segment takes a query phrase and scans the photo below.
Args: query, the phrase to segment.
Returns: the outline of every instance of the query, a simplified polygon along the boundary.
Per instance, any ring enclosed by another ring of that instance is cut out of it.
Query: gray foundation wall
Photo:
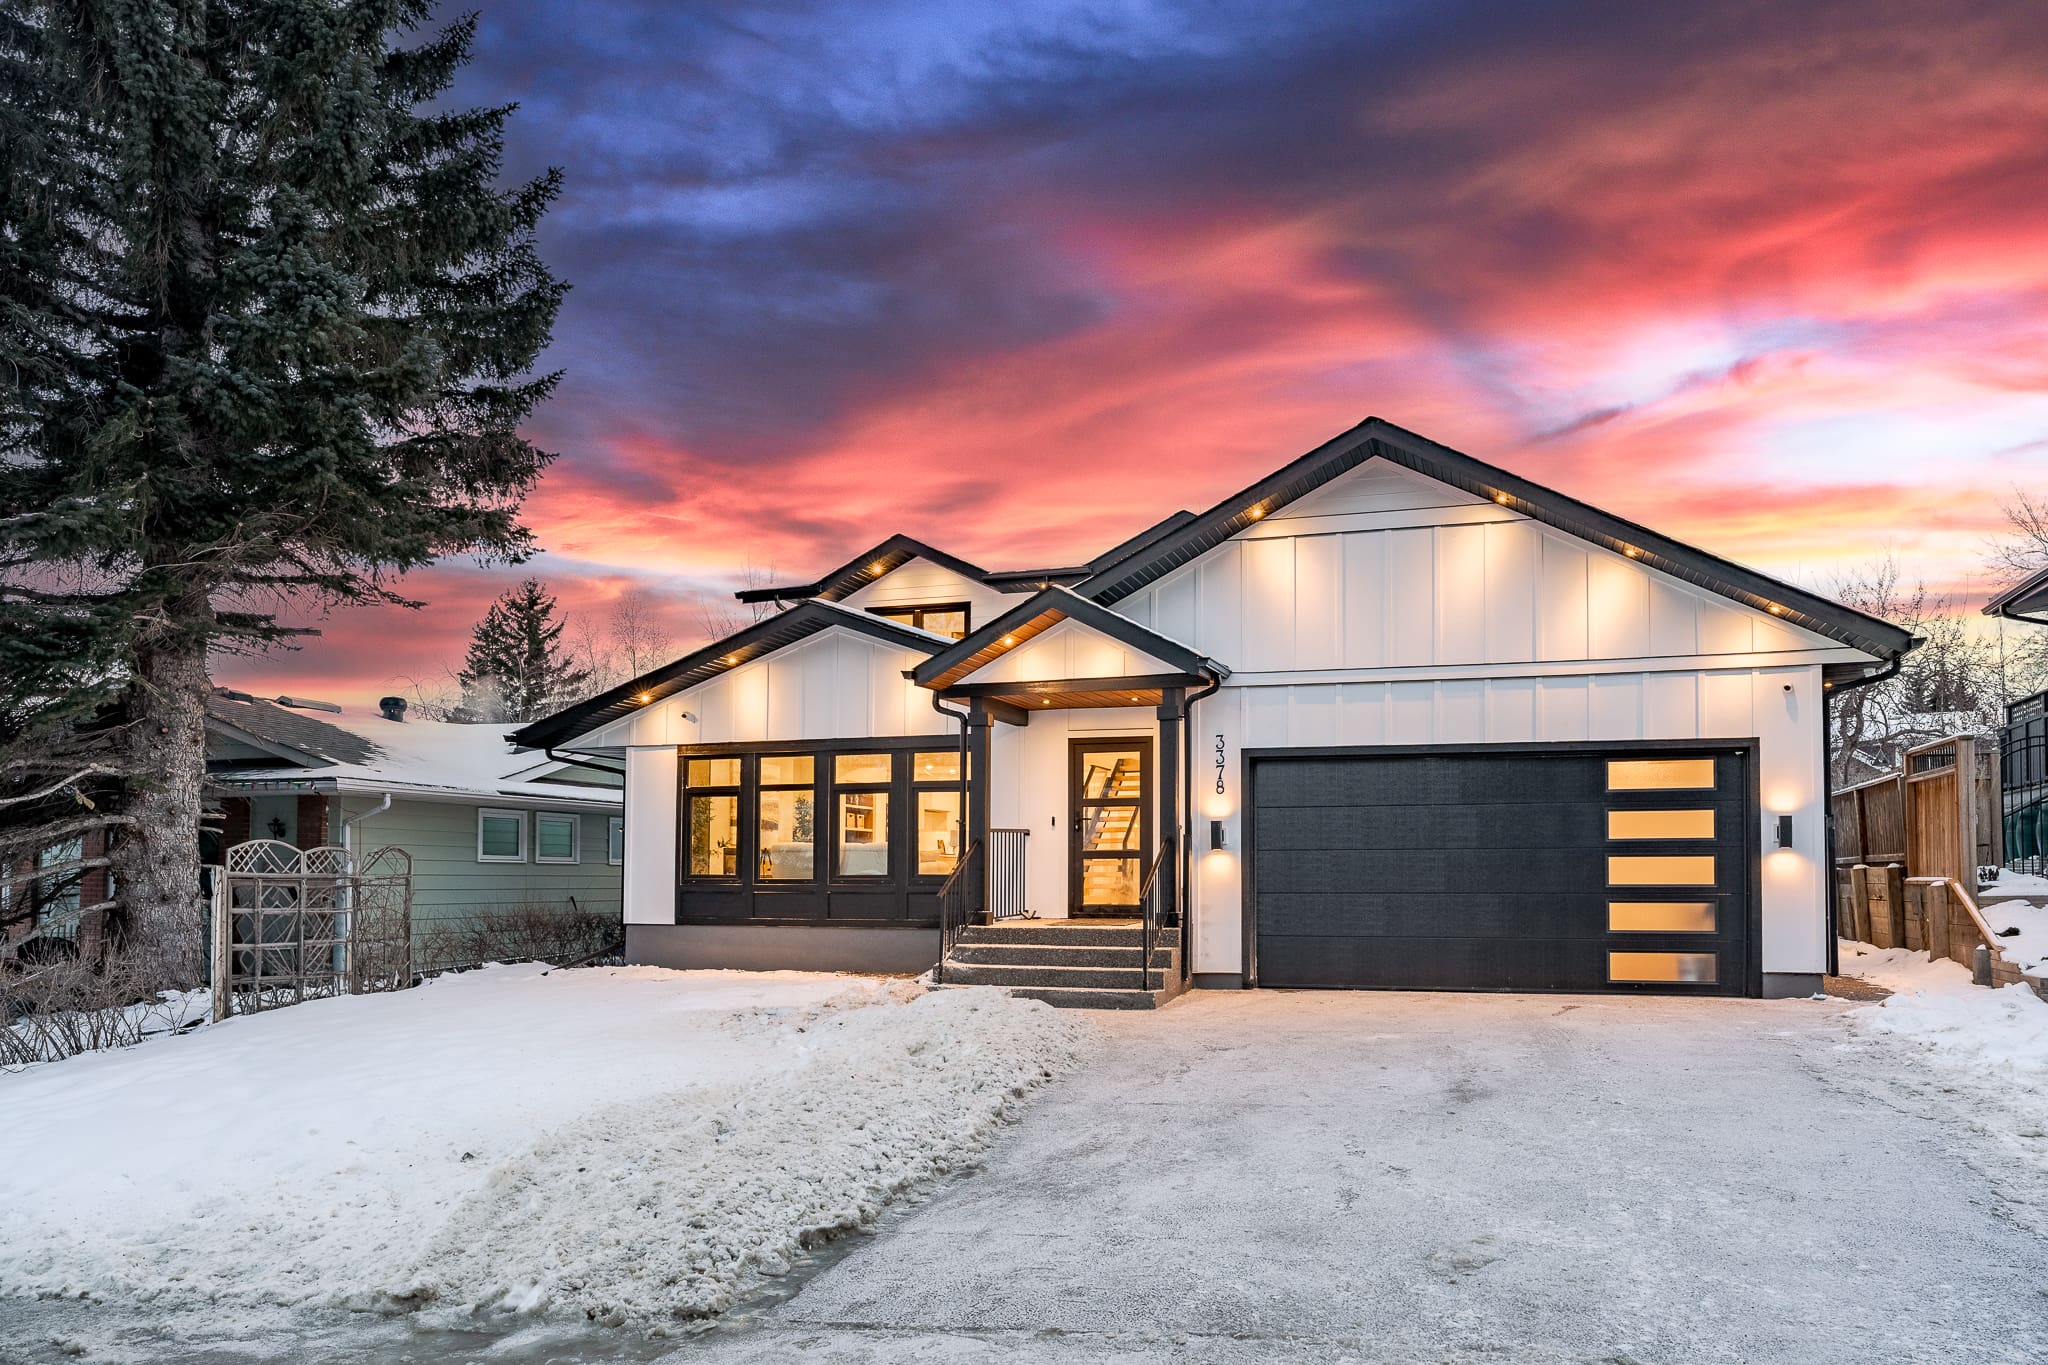
[[[626,960],[631,964],[687,969],[780,970],[918,974],[932,967],[938,959],[939,931],[935,928],[860,927],[825,925],[631,925],[626,925]]]
[[[1804,998],[1820,993],[1823,988],[1822,976],[1818,973],[1777,973],[1765,972],[1762,981],[1762,998],[1772,999]]]

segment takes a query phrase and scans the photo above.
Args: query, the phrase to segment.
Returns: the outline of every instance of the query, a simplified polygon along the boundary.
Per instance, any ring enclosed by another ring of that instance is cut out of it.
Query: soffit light
[[[1255,506],[1248,510],[1248,515],[1251,520],[1257,520],[1261,518],[1265,515],[1265,509],[1261,506]]]
[[[1501,505],[1505,505],[1509,504],[1511,500],[1510,495],[1505,492],[1499,492],[1494,495],[1494,500]]]
[[[651,692],[641,692],[636,698],[637,702],[644,705],[650,703],[653,699]]]

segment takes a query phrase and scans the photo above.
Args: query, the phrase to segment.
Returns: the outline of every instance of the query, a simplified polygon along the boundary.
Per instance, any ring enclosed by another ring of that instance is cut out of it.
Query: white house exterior
[[[899,536],[815,583],[758,591],[786,609],[739,634],[518,734],[519,743],[626,759],[625,911],[630,958],[675,965],[923,968],[939,957],[940,890],[972,917],[1031,915],[1031,942],[1104,916],[1151,920],[1193,984],[1771,994],[1810,993],[1828,964],[1824,693],[1891,668],[1914,641],[1895,627],[1722,561],[1373,418],[1198,516],[1182,513],[1083,566],[995,574]]]

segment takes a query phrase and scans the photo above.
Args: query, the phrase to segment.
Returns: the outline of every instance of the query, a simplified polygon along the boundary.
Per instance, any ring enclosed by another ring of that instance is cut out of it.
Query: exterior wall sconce
[[[1793,847],[1793,817],[1789,814],[1777,816],[1776,825],[1776,846],[1781,849],[1789,849]]]
[[[1210,824],[1210,841],[1209,846],[1212,851],[1220,851],[1226,848],[1225,828],[1224,821],[1219,819],[1211,819]]]

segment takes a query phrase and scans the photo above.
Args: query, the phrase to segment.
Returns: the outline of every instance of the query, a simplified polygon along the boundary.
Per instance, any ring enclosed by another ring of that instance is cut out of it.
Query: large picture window
[[[838,837],[838,858],[835,874],[841,878],[887,878],[890,872],[890,799],[895,755],[891,753],[839,754],[834,761],[834,781]]]
[[[690,760],[686,766],[688,793],[686,803],[686,850],[688,875],[694,878],[735,878],[739,871],[739,803],[741,764],[737,756]]]
[[[913,799],[915,812],[916,874],[923,877],[944,876],[952,872],[961,851],[961,771],[959,750],[916,752],[913,757]]]
[[[763,755],[759,760],[758,842],[759,876],[763,882],[812,881],[815,876],[815,758],[811,755]]]

